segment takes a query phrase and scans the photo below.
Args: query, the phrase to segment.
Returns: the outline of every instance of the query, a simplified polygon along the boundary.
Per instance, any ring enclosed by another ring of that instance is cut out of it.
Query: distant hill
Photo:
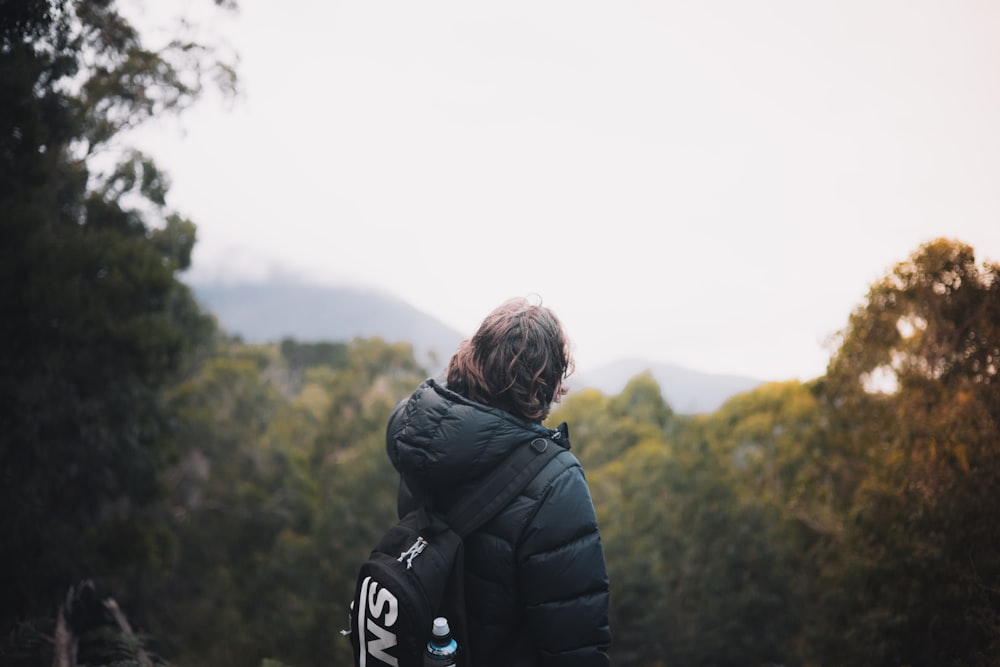
[[[378,336],[390,342],[406,342],[413,345],[416,357],[433,375],[442,371],[464,335],[388,293],[353,287],[324,286],[285,281],[263,283],[193,284],[192,288],[198,301],[217,318],[222,329],[250,343],[276,342],[288,336],[301,342],[340,341]],[[648,369],[660,386],[664,396],[676,413],[689,414],[715,411],[729,397],[758,387],[763,381],[747,377],[708,374],[670,364],[628,359],[571,376],[570,388],[593,387],[608,395],[618,395],[629,380]]]
[[[305,342],[328,341],[349,341],[357,337],[365,338],[378,336],[390,342],[406,342],[412,344],[418,360],[434,372],[442,368],[463,338],[462,334],[401,300],[385,293],[353,287],[323,286],[292,282],[269,282],[264,283],[212,284],[194,284],[192,288],[198,301],[217,318],[222,329],[250,343],[276,342],[287,336]]]
[[[592,387],[607,395],[615,395],[621,392],[629,380],[646,371],[650,372],[659,385],[664,398],[675,412],[683,414],[706,413],[716,411],[728,398],[749,391],[763,384],[762,380],[740,376],[703,373],[672,364],[652,362],[635,359],[628,359],[609,364],[583,374],[578,378],[571,375],[570,382],[571,388]]]

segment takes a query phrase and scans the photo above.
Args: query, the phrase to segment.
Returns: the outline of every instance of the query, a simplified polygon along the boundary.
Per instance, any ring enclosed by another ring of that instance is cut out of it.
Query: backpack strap
[[[471,492],[458,501],[447,515],[446,520],[453,531],[464,538],[491,519],[521,492],[549,461],[567,448],[550,438],[537,437],[525,445],[521,445],[510,455]]]

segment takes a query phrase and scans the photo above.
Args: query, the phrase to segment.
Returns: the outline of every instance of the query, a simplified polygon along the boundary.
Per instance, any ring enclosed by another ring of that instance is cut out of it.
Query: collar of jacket
[[[565,424],[554,430],[522,419],[503,410],[472,401],[446,387],[445,383],[432,378],[423,382],[410,397],[399,404],[390,418],[387,430],[387,451],[394,466],[405,477],[431,487],[465,484],[489,472],[517,446],[540,436],[556,439],[568,448],[568,430]]]

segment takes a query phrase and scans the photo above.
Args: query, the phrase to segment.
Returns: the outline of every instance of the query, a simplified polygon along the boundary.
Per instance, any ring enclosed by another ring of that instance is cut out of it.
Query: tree
[[[166,178],[146,156],[127,150],[113,161],[112,143],[122,132],[166,111],[179,111],[196,99],[209,72],[210,54],[189,42],[175,41],[156,53],[144,48],[139,35],[110,0],[33,0],[0,3],[0,218],[0,503],[5,508],[0,517],[0,632],[22,619],[52,616],[66,587],[88,576],[137,577],[139,564],[164,554],[169,537],[142,517],[160,489],[158,471],[171,456],[170,417],[162,403],[160,390],[183,370],[188,353],[213,327],[178,276],[188,267],[195,238],[195,225],[165,208]],[[99,154],[107,170],[94,167]]]
[[[858,461],[856,478],[850,489],[851,513],[841,546],[830,556],[818,601],[828,622],[824,636],[812,638],[816,654],[841,663],[901,665],[993,665],[1000,657],[1000,500],[1000,341],[1000,264],[977,264],[972,247],[940,238],[926,244],[871,289],[866,303],[852,315],[820,388],[830,416],[830,436],[844,456]]]
[[[650,372],[644,372],[631,379],[618,396],[606,396],[592,388],[571,394],[550,416],[547,422],[554,425],[566,420],[570,427],[570,438],[575,453],[587,469],[595,469],[608,462],[622,457],[627,450],[645,440],[662,440],[674,423],[674,413],[663,397],[659,386]]]

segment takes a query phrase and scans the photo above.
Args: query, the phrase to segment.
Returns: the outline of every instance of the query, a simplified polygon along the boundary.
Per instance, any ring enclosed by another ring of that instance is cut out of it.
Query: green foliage
[[[725,458],[714,454],[705,441],[689,440],[687,429],[680,428],[674,445],[650,437],[630,448],[623,456],[588,474],[601,526],[612,585],[612,620],[615,664],[648,665],[657,656],[664,664],[761,665],[784,659],[797,626],[792,557],[782,534],[786,528],[776,508],[753,500],[742,502]]]
[[[357,566],[395,516],[396,477],[385,455],[384,426],[393,404],[424,378],[408,346],[390,345],[376,339],[345,344],[342,357],[312,354],[329,348],[285,341],[279,346],[255,347],[224,341],[198,372],[168,393],[178,419],[182,457],[167,475],[172,489],[171,525],[180,547],[171,572],[154,596],[155,636],[167,639],[162,652],[184,665],[252,664],[266,657],[298,666],[348,663],[350,644],[338,633],[345,625]],[[303,377],[298,393],[289,393],[285,380],[295,367]],[[292,348],[321,363],[310,367],[286,352]]]
[[[347,343],[334,342],[300,343],[290,338],[284,338],[280,345],[281,353],[292,371],[301,371],[306,368],[323,365],[338,369],[346,368],[349,364],[348,347]]]
[[[627,450],[646,440],[660,441],[673,425],[674,413],[663,398],[659,386],[649,372],[632,378],[619,396],[608,397],[593,389],[586,389],[574,395],[550,414],[548,422],[553,425],[565,421],[571,425],[570,437],[574,451],[586,468],[595,468],[624,455]]]

